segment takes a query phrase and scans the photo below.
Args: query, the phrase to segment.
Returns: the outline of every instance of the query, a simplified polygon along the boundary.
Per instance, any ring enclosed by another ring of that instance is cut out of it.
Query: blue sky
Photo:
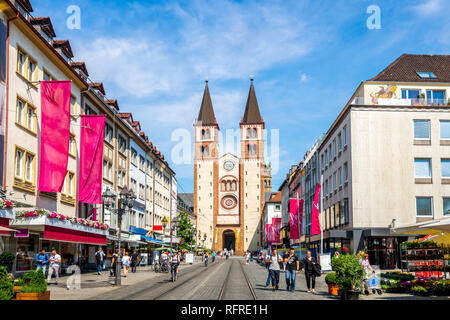
[[[192,132],[192,124],[198,114],[206,77],[210,82],[210,89],[217,119],[222,130],[237,129],[244,111],[251,75],[255,76],[255,86],[260,108],[268,129],[280,129],[280,169],[273,176],[273,188],[279,187],[291,165],[297,164],[319,136],[326,131],[361,81],[371,78],[403,53],[430,54],[450,54],[450,6],[447,0],[379,1],[372,0],[342,1],[295,0],[263,1],[196,0],[182,1],[101,1],[31,0],[35,11],[32,16],[51,16],[58,39],[70,39],[76,61],[86,61],[91,80],[103,82],[109,99],[118,99],[122,112],[132,112],[135,120],[139,120],[143,129],[171,163],[181,187],[179,192],[193,192],[193,166],[172,164],[171,153],[176,142],[171,141],[171,132],[182,127]],[[66,10],[69,5],[78,5],[81,10],[81,30],[69,30],[66,26],[67,15]],[[366,11],[370,5],[377,5],[381,10],[381,30],[368,30],[366,22],[370,15]]]

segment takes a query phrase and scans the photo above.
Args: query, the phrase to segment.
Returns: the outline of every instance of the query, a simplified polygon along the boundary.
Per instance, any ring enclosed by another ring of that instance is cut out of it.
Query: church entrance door
[[[235,246],[236,240],[235,232],[231,230],[227,230],[223,232],[223,241],[224,247],[223,249],[231,250],[232,248],[235,252],[236,250]]]

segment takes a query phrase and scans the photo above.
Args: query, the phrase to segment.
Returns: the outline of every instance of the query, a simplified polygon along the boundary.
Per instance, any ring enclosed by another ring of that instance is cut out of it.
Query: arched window
[[[205,139],[211,139],[211,133],[209,129],[207,129],[206,132]]]
[[[252,153],[251,145],[249,145],[251,144],[247,145],[247,151],[250,156]]]
[[[237,183],[238,182],[234,181],[232,183],[232,191],[237,191]]]
[[[209,156],[209,147],[207,146],[202,146],[201,149],[201,153],[203,157],[208,156]]]
[[[253,128],[253,138],[256,138],[257,136],[257,129],[255,128]]]
[[[227,191],[231,191],[232,187],[232,185],[231,181],[227,181]]]
[[[227,185],[226,187],[226,181],[223,181],[222,184],[222,191],[226,191],[226,190]]]
[[[257,153],[257,148],[256,144],[254,145],[253,146],[253,155],[256,155]]]
[[[247,138],[251,138],[251,130],[249,127],[247,130]]]
[[[206,132],[204,129],[201,131],[202,140],[205,140]]]

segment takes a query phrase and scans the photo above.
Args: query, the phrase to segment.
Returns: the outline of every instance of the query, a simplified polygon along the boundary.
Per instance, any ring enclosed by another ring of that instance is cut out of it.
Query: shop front
[[[17,230],[10,228],[10,222],[15,219],[15,210],[11,208],[12,209],[0,209],[0,254],[3,252],[11,252],[12,241],[14,238],[14,232]]]
[[[16,273],[22,273],[36,268],[35,257],[38,252],[44,249],[47,254],[54,250],[60,254],[62,259],[61,268],[63,273],[70,265],[78,265],[82,270],[89,268],[89,265],[95,265],[95,253],[99,246],[106,246],[107,242],[106,238],[108,231],[108,226],[96,222],[78,218],[66,217],[53,212],[41,210],[27,213],[17,218],[12,224],[15,229],[19,230],[15,237],[12,247],[13,252],[16,252],[16,260],[14,268]]]

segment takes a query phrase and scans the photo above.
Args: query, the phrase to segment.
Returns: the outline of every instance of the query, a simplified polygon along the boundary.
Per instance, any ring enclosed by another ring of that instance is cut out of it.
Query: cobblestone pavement
[[[242,257],[233,257],[228,260],[219,260],[206,266],[199,259],[192,265],[181,264],[178,279],[174,284],[170,280],[170,274],[156,273],[145,269],[134,274],[130,273],[127,278],[122,278],[122,286],[118,288],[114,286],[114,278],[110,278],[105,272],[100,276],[93,274],[82,275],[82,284],[80,290],[66,290],[66,277],[60,280],[60,285],[49,285],[52,300],[217,300],[222,296],[222,300],[252,300],[252,295],[243,273],[246,274],[257,300],[339,300],[339,297],[329,295],[327,286],[324,281],[325,275],[316,279],[316,288],[317,294],[307,293],[305,277],[302,272],[297,274],[295,293],[286,291],[285,273],[281,271],[279,290],[273,293],[271,286],[267,287],[265,285],[268,273],[266,269],[255,262],[246,265]],[[361,300],[449,300],[449,297],[419,297],[407,294],[390,294],[384,293],[380,295],[359,296]],[[228,278],[227,284],[224,288],[224,283]]]

